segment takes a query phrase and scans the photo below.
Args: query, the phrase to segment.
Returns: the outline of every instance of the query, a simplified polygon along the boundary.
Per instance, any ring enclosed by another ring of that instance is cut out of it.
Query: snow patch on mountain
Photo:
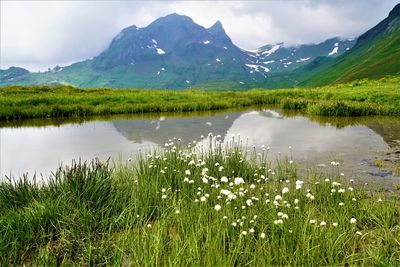
[[[165,51],[160,48],[156,48],[158,54],[163,55],[161,54],[165,54]]]
[[[335,46],[332,51],[328,54],[330,56],[338,53],[338,46]]]

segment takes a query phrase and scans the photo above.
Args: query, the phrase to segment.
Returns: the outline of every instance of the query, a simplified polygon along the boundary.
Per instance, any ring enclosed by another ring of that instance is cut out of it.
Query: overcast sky
[[[247,49],[254,49],[266,44],[284,42],[288,44],[317,43],[334,36],[349,37],[356,37],[375,25],[386,17],[399,0],[323,0],[271,1],[223,1],[219,2],[195,1],[51,1],[1,1],[0,68],[4,69],[13,66],[24,67],[32,71],[43,70],[56,65],[65,65],[95,56],[105,49],[116,34],[125,27],[132,25],[144,27],[157,18],[174,12],[189,16],[197,23],[208,28],[216,21],[220,20],[227,33],[237,46]]]

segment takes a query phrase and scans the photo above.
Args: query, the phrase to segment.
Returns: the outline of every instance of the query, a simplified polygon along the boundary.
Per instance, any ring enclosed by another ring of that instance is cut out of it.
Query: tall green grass
[[[266,105],[277,104],[286,109],[299,109],[313,115],[334,116],[394,115],[400,115],[400,92],[399,88],[400,78],[394,77],[372,81],[364,80],[350,83],[314,88],[272,90],[258,89],[241,92],[236,91],[226,92],[218,92],[194,90],[182,91],[154,90],[141,90],[81,89],[65,86],[44,86],[28,87],[14,86],[0,88],[0,120],[12,120],[32,118],[57,118],[84,117],[98,115],[127,114],[140,113],[169,112],[181,112],[215,110],[244,107],[256,105]]]
[[[219,137],[210,135],[209,139],[197,144],[184,145],[177,139],[168,141],[164,150],[149,151],[140,155],[136,160],[111,168],[107,162],[75,163],[70,167],[57,170],[52,178],[44,185],[29,181],[26,177],[16,182],[8,181],[0,183],[0,258],[2,265],[20,264],[37,265],[121,265],[136,266],[159,265],[205,265],[209,266],[278,265],[322,266],[331,265],[390,265],[395,266],[400,264],[400,207],[398,197],[385,196],[358,185],[340,174],[340,167],[335,161],[327,173],[320,174],[310,171],[302,177],[296,163],[289,157],[280,156],[272,163],[268,157],[268,148],[259,147],[246,150],[240,137],[234,136],[228,143],[222,144]]]

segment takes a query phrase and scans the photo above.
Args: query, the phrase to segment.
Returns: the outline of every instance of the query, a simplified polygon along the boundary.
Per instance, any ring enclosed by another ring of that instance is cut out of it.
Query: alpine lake
[[[30,179],[44,181],[61,166],[69,165],[73,160],[89,161],[95,158],[105,161],[109,160],[111,164],[123,164],[132,160],[140,153],[146,153],[152,149],[162,147],[171,139],[176,139],[184,145],[206,147],[210,135],[215,136],[219,135],[225,143],[234,138],[239,138],[248,149],[255,150],[267,149],[271,162],[280,157],[288,157],[304,171],[332,172],[331,162],[339,162],[339,168],[345,177],[379,190],[396,191],[400,184],[400,117],[309,117],[300,113],[284,111],[273,107],[261,108],[253,108],[247,109],[197,113],[127,115],[103,117],[91,117],[78,120],[69,119],[59,120],[25,120],[0,123],[0,167],[1,179],[17,179],[25,175]]]

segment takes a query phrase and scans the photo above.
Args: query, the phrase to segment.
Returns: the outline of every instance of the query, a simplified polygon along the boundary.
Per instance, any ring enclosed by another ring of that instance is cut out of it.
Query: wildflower
[[[349,187],[348,190],[350,191],[354,191],[354,188],[353,187]]]
[[[352,198],[352,201],[356,201],[356,198]]]
[[[275,220],[274,223],[275,225],[282,224],[283,224],[283,220],[281,219],[277,219],[279,220]]]
[[[302,188],[303,181],[297,180],[296,183],[296,190],[298,190]]]
[[[289,188],[288,187],[284,187],[282,190],[282,194],[285,194],[289,192]]]
[[[345,189],[342,189],[342,188],[337,191],[340,193],[344,193],[345,191]]]
[[[206,201],[206,197],[204,196],[203,195],[200,199],[201,202],[205,202]]]
[[[382,199],[380,198],[376,201],[381,202],[382,202]]]
[[[246,202],[247,205],[250,206],[253,204],[251,199],[247,199]]]
[[[296,206],[299,202],[299,201],[296,197],[296,199],[294,199],[294,203]]]
[[[167,199],[167,195],[162,195],[161,199],[162,198],[163,199]]]
[[[190,175],[191,174],[190,170],[186,170],[185,173],[185,175]]]
[[[222,177],[221,177],[220,181],[223,183],[228,183],[228,178],[224,176]]]
[[[278,195],[276,195],[275,198],[276,201],[282,200],[282,196]]]
[[[220,166],[218,170],[220,171],[218,172],[222,172],[224,168],[223,166]]]
[[[337,227],[339,225],[337,224],[339,223],[336,222],[332,223],[333,228],[334,227]]]
[[[341,202],[340,201],[339,206],[344,206],[344,204],[345,203]]]
[[[256,188],[257,187],[253,184],[251,184],[250,187],[252,189]]]
[[[208,183],[208,179],[204,177],[202,179],[203,183]]]
[[[244,184],[245,183],[243,178],[242,177],[238,177],[234,179],[234,181],[235,185]]]
[[[308,222],[311,224],[315,224],[316,222],[316,220],[313,220],[313,219]]]
[[[153,226],[150,224],[151,223],[147,224],[147,228],[151,228]]]
[[[219,204],[215,205],[214,209],[217,211],[221,210],[222,206],[221,208],[221,205],[217,205]]]
[[[225,221],[228,217],[227,216],[223,216],[223,218]]]
[[[293,160],[291,160],[290,159],[289,164],[293,164]]]
[[[325,221],[321,221],[320,226],[326,226],[326,222]]]
[[[278,212],[277,215],[279,217],[283,216],[284,213],[282,212]]]
[[[355,224],[357,221],[354,217],[350,219],[350,223],[353,224]]]
[[[176,214],[180,214],[180,211],[178,210],[175,211]]]
[[[251,233],[254,233],[255,232],[254,228],[252,228],[248,231]]]
[[[362,232],[358,231],[357,230],[356,234],[362,236]]]
[[[282,217],[284,219],[288,219],[288,215],[287,214],[283,214]]]
[[[262,232],[260,235],[260,238],[263,239],[266,237],[266,234]]]
[[[164,192],[162,193],[166,192],[166,189],[165,188],[162,188],[161,192]]]
[[[234,227],[238,226],[237,225],[236,221],[235,223],[234,221],[231,225]]]
[[[194,165],[195,165],[195,161],[193,160],[191,160],[188,164],[189,166]]]
[[[241,234],[245,236],[246,234],[247,236],[247,231],[242,231]]]

